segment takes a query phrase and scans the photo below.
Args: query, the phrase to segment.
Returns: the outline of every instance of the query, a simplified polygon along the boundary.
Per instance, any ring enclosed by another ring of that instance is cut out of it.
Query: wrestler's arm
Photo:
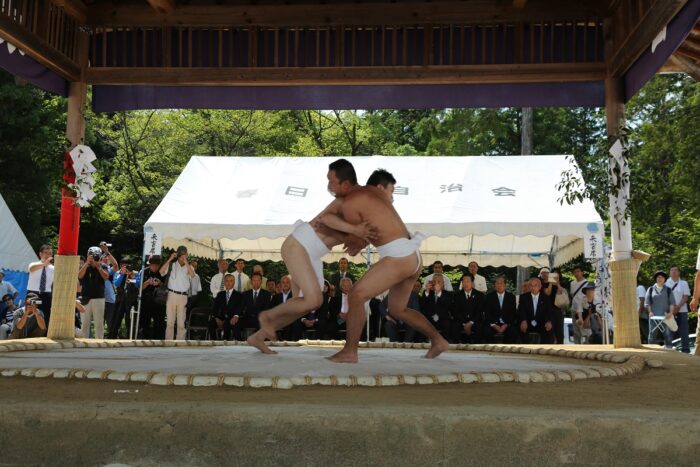
[[[355,197],[351,202],[345,202],[343,205],[343,216],[346,221],[352,224],[358,224],[364,222],[359,207],[361,200]],[[349,255],[354,256],[368,244],[365,240],[351,234],[346,234],[344,240],[347,251]]]
[[[342,211],[343,201],[340,199],[336,199],[326,207],[312,222],[317,222],[331,229],[340,233],[349,234],[365,240],[369,242],[376,239],[376,228],[372,227],[369,223],[360,221],[356,224],[348,222],[342,217]]]

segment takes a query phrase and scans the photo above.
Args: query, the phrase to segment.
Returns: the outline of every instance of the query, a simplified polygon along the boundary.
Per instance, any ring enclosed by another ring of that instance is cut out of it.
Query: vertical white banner
[[[603,248],[603,230],[601,225],[594,223],[589,223],[587,227],[586,231],[583,237],[584,239],[584,257],[587,259],[598,259],[602,258],[604,253]]]
[[[160,255],[162,246],[162,239],[160,234],[156,232],[152,227],[148,226],[144,230],[144,257],[155,255]]]

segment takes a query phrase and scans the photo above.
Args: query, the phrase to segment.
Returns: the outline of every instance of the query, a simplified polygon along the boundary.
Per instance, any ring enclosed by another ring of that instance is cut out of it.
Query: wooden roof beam
[[[136,84],[167,85],[219,85],[223,86],[240,85],[342,85],[444,84],[495,83],[526,83],[595,81],[605,79],[605,65],[589,63],[568,64],[435,66],[393,67],[349,67],[329,68],[319,67],[275,68],[260,67],[256,68],[131,68],[90,67],[85,72],[85,80],[91,84],[131,85]]]
[[[173,13],[175,9],[175,5],[174,0],[147,0],[151,7],[161,14],[168,14]]]
[[[697,81],[700,81],[700,65],[696,62],[692,61],[677,52],[670,57],[669,62],[673,67],[678,69],[686,73],[690,76]]]
[[[611,56],[606,57],[608,64],[608,74],[612,77],[618,77],[622,76],[650,45],[654,39],[659,33],[676,15],[687,2],[687,0],[666,0],[662,1],[657,1],[646,13],[644,17],[630,33],[628,37],[621,43]]]
[[[521,9],[525,7],[526,6],[527,0],[513,0],[513,7],[517,9]]]
[[[60,7],[62,7],[69,15],[75,19],[78,24],[85,24],[87,20],[87,8],[83,1],[79,0],[53,0],[53,3]]]
[[[512,2],[495,2],[491,0],[458,1],[454,0],[436,0],[429,2],[393,2],[384,0],[375,2],[358,3],[354,2],[338,2],[331,5],[320,3],[289,3],[217,4],[204,6],[200,4],[179,4],[172,12],[155,16],[151,7],[145,3],[133,3],[103,2],[90,5],[88,9],[88,23],[96,27],[118,27],[141,26],[146,27],[169,26],[199,26],[222,27],[257,26],[281,27],[290,26],[361,26],[494,23],[512,21],[538,21],[544,18],[564,19],[605,17],[610,13],[608,0],[588,0],[571,3],[558,0],[529,0],[523,8],[516,8]]]

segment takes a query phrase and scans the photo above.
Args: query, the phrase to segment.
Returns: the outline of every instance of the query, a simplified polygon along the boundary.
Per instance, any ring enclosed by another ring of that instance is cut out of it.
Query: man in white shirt
[[[40,247],[39,253],[40,261],[30,263],[28,267],[29,276],[27,290],[29,292],[37,294],[42,302],[42,309],[47,327],[50,320],[50,315],[52,303],[52,290],[54,274],[53,257],[53,251],[50,245],[45,244]]]
[[[675,316],[678,326],[678,330],[681,340],[681,348],[683,353],[690,353],[690,347],[688,323],[688,300],[690,296],[690,291],[688,283],[680,278],[680,269],[675,265],[670,268],[670,279],[666,282],[666,286],[670,288],[674,296],[677,312]]]
[[[433,263],[433,272],[424,278],[423,287],[426,297],[428,294],[428,283],[432,281],[435,274],[439,274],[443,275],[444,279],[444,290],[449,292],[453,292],[453,288],[450,279],[444,276],[443,269],[443,263],[438,260]]]
[[[168,273],[167,283],[168,293],[166,304],[166,310],[167,324],[165,336],[165,340],[172,340],[175,336],[175,325],[177,321],[177,340],[184,340],[186,336],[185,322],[186,320],[186,309],[188,294],[190,287],[190,279],[195,276],[195,272],[189,263],[187,257],[188,253],[186,247],[180,245],[176,252],[172,253],[170,257],[161,268],[160,273],[165,276]]]
[[[243,272],[245,266],[245,262],[242,258],[235,261],[235,269],[234,274],[236,281],[235,290],[240,293],[242,293],[252,288],[249,276]]]
[[[698,311],[698,304],[700,301],[700,250],[699,248],[696,266],[696,273],[694,282],[693,293],[693,297],[690,303],[690,307],[693,312]],[[696,336],[700,331],[700,319],[696,330]],[[697,345],[695,353],[696,356],[700,355]]]
[[[210,289],[212,297],[216,298],[219,292],[224,291],[224,276],[228,271],[229,265],[229,261],[225,259],[220,259],[217,264],[219,272],[212,277],[210,283]]]
[[[638,308],[639,325],[641,340],[642,344],[648,344],[649,324],[649,318],[648,313],[645,306],[645,300],[647,288],[642,285],[638,285],[637,288]]]
[[[0,297],[4,297],[6,295],[10,295],[14,301],[19,295],[19,293],[16,289],[10,282],[4,281],[5,273],[1,268],[0,270]]]
[[[487,285],[486,281],[484,277],[478,274],[479,264],[475,261],[471,261],[468,265],[469,272],[474,276],[474,280],[473,284],[473,288],[485,294],[487,291]]]
[[[585,297],[584,287],[588,282],[585,277],[583,269],[580,265],[573,268],[573,273],[575,278],[570,284],[570,288],[569,292],[571,299],[571,309],[575,313],[579,308]],[[581,343],[581,329],[576,323],[575,319],[573,328],[574,334],[574,341],[577,345]],[[642,293],[642,299],[644,295],[644,290]]]

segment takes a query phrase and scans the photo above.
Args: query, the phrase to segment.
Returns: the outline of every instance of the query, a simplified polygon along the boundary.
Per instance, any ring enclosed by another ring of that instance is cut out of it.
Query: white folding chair
[[[652,341],[655,331],[658,330],[661,332],[662,336],[666,328],[664,322],[665,316],[651,316],[649,319],[649,328],[648,343],[652,345]]]

